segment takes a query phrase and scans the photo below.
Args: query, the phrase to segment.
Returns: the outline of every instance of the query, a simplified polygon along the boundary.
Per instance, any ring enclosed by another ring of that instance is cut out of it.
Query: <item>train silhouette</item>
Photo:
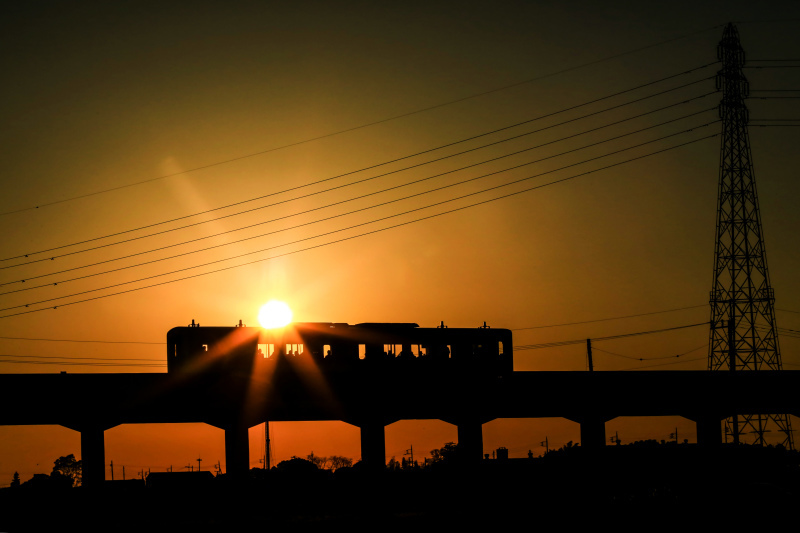
[[[310,365],[324,371],[351,370],[355,368],[409,368],[413,367],[480,371],[502,376],[513,372],[512,335],[511,330],[490,328],[485,325],[477,328],[448,328],[443,324],[435,328],[422,328],[414,323],[364,323],[352,325],[345,323],[294,323],[283,328],[269,329],[239,325],[231,327],[201,327],[193,321],[189,326],[172,328],[167,335],[168,373],[253,372],[268,371],[281,361],[291,361],[295,366]]]

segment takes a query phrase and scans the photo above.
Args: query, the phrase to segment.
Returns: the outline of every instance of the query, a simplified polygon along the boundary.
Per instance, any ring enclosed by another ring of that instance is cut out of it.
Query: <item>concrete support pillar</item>
[[[367,468],[371,470],[382,470],[385,466],[385,429],[383,424],[379,422],[374,422],[361,425],[361,455],[362,461]]]
[[[695,420],[697,431],[697,435],[698,445],[709,448],[718,447],[720,446],[722,442],[721,419],[713,416],[707,416],[703,417],[697,417]]]
[[[600,449],[604,447],[606,442],[605,421],[602,417],[586,417],[579,420],[580,428],[581,447],[588,449]]]
[[[225,428],[225,442],[226,472],[233,481],[241,481],[246,480],[249,472],[249,451],[248,428],[244,425],[236,425],[231,427]]]
[[[480,422],[462,422],[457,425],[457,434],[460,459],[466,463],[479,463],[483,457],[483,448],[482,425]]]
[[[101,487],[105,479],[104,431],[101,427],[81,428],[81,450],[82,472],[82,485],[90,489],[97,489]]]

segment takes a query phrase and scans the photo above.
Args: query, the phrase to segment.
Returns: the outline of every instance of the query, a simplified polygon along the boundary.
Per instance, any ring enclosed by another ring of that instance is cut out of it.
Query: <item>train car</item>
[[[344,323],[295,323],[283,328],[269,329],[242,326],[226,327],[201,327],[193,322],[190,326],[174,328],[167,333],[168,371],[196,373],[209,372],[258,372],[281,360],[290,360],[298,364],[313,364],[320,369],[333,371],[374,366],[398,366],[447,369],[473,369],[501,376],[513,372],[512,335],[510,330],[485,327],[473,328],[421,328],[415,323],[364,323],[352,325]]]

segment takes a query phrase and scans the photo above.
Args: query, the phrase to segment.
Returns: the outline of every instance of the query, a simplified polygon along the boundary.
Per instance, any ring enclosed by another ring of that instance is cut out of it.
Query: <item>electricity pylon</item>
[[[725,28],[717,52],[722,68],[717,75],[717,88],[723,92],[719,109],[722,127],[713,289],[710,294],[711,318],[709,357],[709,370],[736,371],[782,370],[774,306],[774,292],[770,285],[748,131],[748,110],[745,103],[750,88],[742,70],[745,58],[736,27],[729,23]],[[782,433],[780,441],[786,448],[793,448],[790,420],[788,414],[735,415],[726,421],[725,434],[731,435],[734,443],[749,441],[761,445],[765,445],[765,433],[776,431]]]

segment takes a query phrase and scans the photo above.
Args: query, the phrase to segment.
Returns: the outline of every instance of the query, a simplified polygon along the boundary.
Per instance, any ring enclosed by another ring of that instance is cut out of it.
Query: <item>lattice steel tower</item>
[[[710,294],[711,318],[709,357],[709,370],[736,371],[780,370],[782,366],[774,310],[774,292],[770,284],[748,133],[748,110],[744,103],[750,89],[742,70],[745,58],[736,27],[729,23],[725,28],[717,52],[722,67],[717,76],[717,88],[723,92],[719,109],[722,127],[713,289]],[[751,441],[755,444],[765,445],[765,432],[780,432],[780,442],[787,448],[793,448],[790,420],[787,414],[735,415],[726,421],[726,442],[729,434],[735,443]]]

